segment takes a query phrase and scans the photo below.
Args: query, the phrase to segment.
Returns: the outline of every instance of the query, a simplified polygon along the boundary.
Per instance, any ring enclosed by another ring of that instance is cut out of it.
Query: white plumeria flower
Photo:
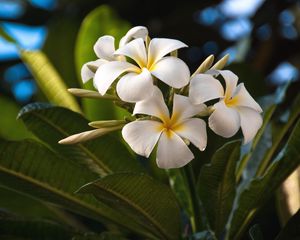
[[[156,157],[157,165],[161,168],[169,169],[182,167],[192,160],[194,156],[184,140],[186,139],[202,151],[204,151],[207,143],[206,123],[200,118],[191,118],[201,112],[206,111],[206,104],[192,105],[189,98],[184,96],[175,94],[174,99],[172,116],[170,117],[169,111],[164,101],[161,91],[155,86],[152,97],[137,103],[134,109],[134,114],[146,114],[157,118],[157,120],[137,120],[128,124],[123,127],[122,134],[124,139],[137,154],[148,157],[153,150],[158,141],[157,153]]]
[[[85,63],[82,67],[81,71],[81,75],[83,83],[85,83],[94,77],[96,71],[101,65],[110,61],[121,60],[125,61],[126,59],[121,56],[114,56],[115,48],[115,41],[114,37],[109,35],[104,36],[100,37],[97,41],[94,46],[94,51],[96,55],[99,59]],[[137,26],[132,28],[128,31],[124,37],[122,37],[119,43],[120,48],[133,39],[140,38],[145,40],[148,35],[148,31],[146,27],[141,26]]]
[[[262,110],[258,103],[253,99],[246,89],[243,83],[237,84],[238,78],[235,74],[228,70],[220,70],[218,71],[211,71],[210,74],[198,74],[191,79],[189,93],[190,100],[195,104],[199,104],[214,99],[220,98],[219,102],[213,105],[213,111],[209,118],[209,127],[217,134],[227,138],[233,136],[239,129],[241,127],[244,137],[244,144],[250,142],[254,137],[262,124],[262,118],[261,114]],[[220,82],[212,76],[221,74],[225,81],[226,87],[225,93]]]
[[[151,40],[148,47],[145,46],[145,42],[140,38],[131,41],[122,47],[119,48],[115,53],[116,56],[126,56],[132,59],[136,63],[134,64],[122,61],[111,61],[101,66],[97,71],[94,78],[94,84],[101,95],[105,94],[113,82],[122,74],[126,72],[126,74],[121,77],[117,84],[117,93],[122,100],[128,102],[137,102],[145,99],[151,96],[154,89],[153,76],[159,79],[170,86],[176,88],[181,88],[189,83],[190,76],[190,72],[186,64],[181,60],[175,57],[169,56],[164,56],[182,47],[188,47],[185,44],[178,40],[162,38],[155,38]]]

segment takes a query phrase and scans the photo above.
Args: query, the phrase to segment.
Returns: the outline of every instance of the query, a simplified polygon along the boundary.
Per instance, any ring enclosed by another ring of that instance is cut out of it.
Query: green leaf
[[[296,214],[294,214],[284,227],[276,238],[275,240],[285,240],[287,239],[292,240],[296,240],[300,238],[300,227],[299,229],[300,223],[300,210],[298,210]]]
[[[250,228],[249,233],[251,240],[262,240],[264,239],[262,233],[258,224],[256,224]]]
[[[167,171],[167,172],[169,179],[169,181],[174,193],[176,196],[182,209],[185,211],[188,216],[192,216],[193,214],[193,208],[192,203],[190,197],[190,192],[186,184],[186,180],[184,178],[185,176],[181,173],[180,169],[171,169]]]
[[[288,81],[285,85],[278,87],[274,94],[262,97],[259,102],[262,107],[264,111],[263,124],[250,145],[249,144],[242,146],[242,157],[237,170],[237,182],[241,177],[244,171],[244,178],[246,175],[248,179],[243,178],[244,182],[250,179],[256,174],[257,169],[261,162],[262,158],[270,148],[272,144],[272,137],[277,137],[278,134],[272,133],[273,124],[271,120],[278,105],[284,101],[288,87],[290,84]]]
[[[117,234],[109,232],[104,232],[100,234],[92,233],[87,233],[85,234],[80,236],[76,236],[71,239],[74,240],[125,240],[127,239]]]
[[[6,188],[0,185],[0,209],[4,209],[9,212],[22,216],[26,218],[45,218],[57,221],[59,219],[58,218],[55,213],[50,210],[51,209],[46,206],[46,204],[42,202],[27,195]]]
[[[1,184],[7,187],[47,202],[50,202],[63,207],[71,211],[103,223],[113,223],[128,229],[137,234],[151,238],[149,233],[145,232],[144,227],[129,219],[114,210],[103,204],[98,202],[95,198],[87,196],[80,196],[74,193],[79,188],[86,183],[94,180],[99,177],[87,169],[83,168],[64,158],[60,157],[42,145],[31,141],[11,142],[0,139],[0,180]]]
[[[59,240],[67,240],[71,239],[72,235],[73,235],[71,230],[66,228],[59,224],[51,221],[41,220],[24,219],[4,218],[0,216],[0,237],[9,237],[7,236],[14,237],[21,237],[26,239],[37,240],[50,240],[54,239]]]
[[[263,175],[269,164],[273,156],[279,145],[289,130],[291,128],[295,125],[294,124],[299,117],[300,115],[300,107],[299,109],[300,101],[300,95],[299,93],[296,97],[290,110],[287,122],[283,126],[275,128],[275,132],[272,128],[273,132],[272,133],[273,138],[271,143],[271,147],[268,148],[261,161],[260,160],[260,164],[257,169],[256,176],[260,176]]]
[[[125,171],[142,172],[143,170],[141,166],[120,140],[115,135],[107,135],[91,141],[74,145],[64,145],[58,144],[58,141],[70,135],[92,129],[88,125],[88,121],[81,115],[64,108],[58,107],[52,107],[52,105],[35,103],[25,106],[20,112],[19,116],[24,122],[27,128],[31,131],[41,140],[49,146],[55,151],[59,153],[63,156],[76,162],[89,167],[93,171],[103,176],[110,173]]]
[[[81,112],[80,108],[74,97],[69,93],[67,92],[67,88],[64,82],[61,78],[58,73],[51,64],[45,55],[40,51],[25,51],[21,50],[20,53],[21,58],[30,70],[43,93],[45,94],[49,101],[59,106],[62,106],[70,109],[74,111]]]
[[[80,26],[80,22],[78,17],[71,14],[64,14],[63,18],[61,15],[54,14],[51,18],[51,21],[47,22],[47,31],[48,29],[47,37],[42,50],[47,56],[59,73],[64,80],[67,86],[74,88],[80,86],[78,81],[77,76],[75,65],[75,53],[74,53],[76,37],[78,30]]]
[[[170,188],[154,180],[148,176],[143,174],[121,173],[109,175],[101,179],[84,186],[78,191],[82,193],[91,193],[101,202],[105,203],[113,208],[139,222],[147,228],[160,239],[179,239],[180,235],[180,210],[178,206],[177,201]]]
[[[95,9],[86,16],[80,27],[76,43],[75,56],[77,72],[81,83],[82,83],[80,71],[84,63],[95,60],[97,59],[93,50],[93,47],[96,42],[98,38],[104,35],[111,35],[115,37],[115,42],[118,43],[121,37],[127,32],[130,27],[129,23],[126,22],[119,18],[115,12],[107,5],[102,5]],[[90,120],[109,119],[114,119],[123,118],[124,114],[127,112],[115,106],[112,102],[107,100],[103,100],[83,99],[83,103],[84,111],[87,115]],[[83,86],[87,89],[93,89],[92,79],[88,84]]]
[[[17,45],[17,44],[16,40],[12,37],[5,31],[3,26],[0,25],[0,37],[1,37],[7,41],[9,42]]]
[[[17,121],[16,118],[20,108],[17,104],[9,99],[2,96],[0,96],[0,100],[1,112],[4,114],[1,114],[0,121],[0,136],[7,139],[12,140],[17,140],[27,138],[31,138],[33,137],[31,133],[26,129],[24,125],[21,121]]]
[[[242,146],[242,151],[244,154],[240,161],[239,162],[237,169],[236,176],[237,174],[237,182],[239,181],[244,171],[250,180],[254,175],[259,164],[259,161],[255,161],[255,159],[260,159],[262,154],[264,154],[269,147],[270,143],[270,138],[268,129],[269,125],[269,122],[277,106],[277,105],[274,104],[269,107],[264,113],[263,119],[263,123],[253,140],[250,147],[248,146],[250,145]]]
[[[198,232],[193,235],[192,240],[217,240],[216,236],[215,235],[212,231],[206,230],[204,231]]]
[[[268,168],[263,176],[254,178],[246,186],[242,188],[241,192],[235,200],[233,209],[227,225],[228,232],[227,233],[227,239],[239,239],[247,227],[256,212],[270,197],[282,182],[297,168],[300,163],[300,122],[299,119],[291,134],[287,143],[277,156],[273,162]]]
[[[203,166],[200,172],[198,183],[198,187],[200,198],[206,211],[207,216],[211,227],[215,232],[218,238],[223,232],[231,210],[236,192],[235,172],[237,161],[239,160],[240,152],[240,141],[235,141],[226,144],[213,155],[211,163]]]

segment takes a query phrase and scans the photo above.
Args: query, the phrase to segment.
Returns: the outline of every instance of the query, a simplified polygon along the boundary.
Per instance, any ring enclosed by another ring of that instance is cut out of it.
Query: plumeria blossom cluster
[[[167,169],[183,167],[193,159],[194,155],[190,148],[191,143],[201,151],[205,150],[207,142],[206,122],[201,118],[208,117],[208,127],[217,134],[226,138],[233,137],[241,127],[245,144],[253,139],[262,124],[262,110],[258,103],[253,99],[246,89],[243,83],[238,83],[238,77],[232,72],[228,70],[221,70],[226,62],[226,57],[212,66],[213,56],[208,57],[191,76],[188,66],[182,60],[177,57],[177,50],[188,46],[178,40],[163,38],[150,38],[146,27],[138,26],[129,30],[119,43],[119,48],[115,49],[115,39],[111,36],[100,37],[94,46],[94,50],[98,59],[84,64],[81,72],[84,83],[92,79],[97,92],[80,89],[69,89],[71,93],[83,97],[104,98],[113,100],[117,104],[132,112],[132,116],[123,120],[101,121],[91,122],[89,125],[97,129],[69,136],[59,142],[63,144],[72,144],[98,137],[115,130],[122,130],[122,135],[124,139],[135,153],[147,157],[156,149],[156,159],[158,167]],[[168,86],[168,91],[162,91],[166,86]],[[212,101],[213,105],[208,106]]]

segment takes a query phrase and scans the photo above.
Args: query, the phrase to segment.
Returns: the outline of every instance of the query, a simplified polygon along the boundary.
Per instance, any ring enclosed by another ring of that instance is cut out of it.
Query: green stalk
[[[181,172],[186,182],[187,186],[189,189],[191,201],[192,205],[193,213],[190,217],[190,220],[192,228],[193,233],[196,233],[200,231],[203,227],[203,221],[200,208],[200,203],[196,189],[196,184],[193,170],[191,164],[189,164],[182,168],[181,167]]]

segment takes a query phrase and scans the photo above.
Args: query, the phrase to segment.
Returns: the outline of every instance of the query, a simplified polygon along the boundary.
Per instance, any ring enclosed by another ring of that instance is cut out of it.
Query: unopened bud
[[[224,68],[228,61],[230,56],[228,55],[230,54],[227,54],[221,58],[218,62],[213,65],[213,67],[211,67],[211,69],[216,70],[222,70]]]
[[[90,122],[89,125],[90,126],[94,128],[106,128],[113,127],[122,126],[127,123],[126,122],[125,120],[110,120],[106,121],[98,121]]]
[[[206,58],[198,68],[193,74],[192,77],[199,73],[203,73],[207,71],[212,65],[214,60],[214,55],[210,55],[210,56]]]
[[[87,131],[73,135],[70,136],[59,141],[58,143],[61,144],[75,144],[81,142],[82,142],[93,139],[99,137],[100,137],[114,131],[121,129],[124,126],[117,126],[119,127],[104,128],[92,130]]]

